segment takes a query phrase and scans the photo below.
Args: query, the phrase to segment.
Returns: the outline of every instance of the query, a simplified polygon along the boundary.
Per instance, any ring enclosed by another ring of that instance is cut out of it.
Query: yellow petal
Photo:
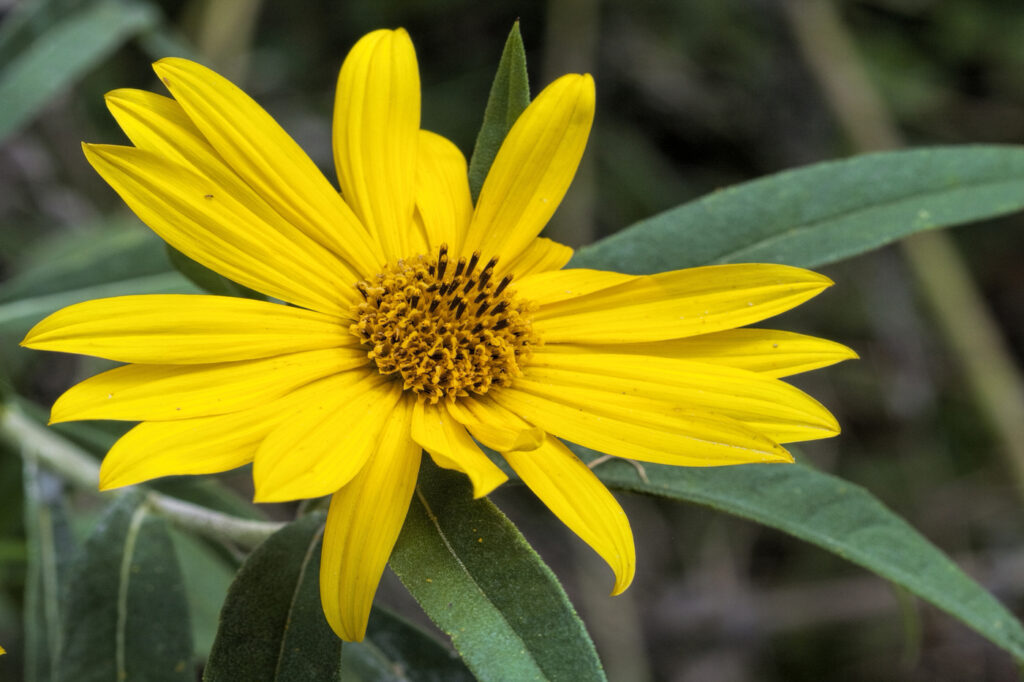
[[[610,455],[677,466],[715,466],[755,462],[774,462],[793,461],[786,450],[761,434],[734,420],[707,414],[688,414],[680,411],[669,418],[667,410],[651,407],[656,401],[647,401],[610,392],[579,388],[552,387],[520,380],[516,383],[527,388],[502,388],[493,392],[495,401],[551,434]]]
[[[121,89],[106,94],[108,108],[136,147],[159,155],[209,179],[219,188],[219,193],[229,195],[255,214],[264,222],[292,241],[303,244],[312,240],[280,213],[225,163],[176,101],[157,94],[139,90]],[[345,253],[328,251],[317,243],[316,251],[327,251],[319,256],[327,260],[345,282],[359,281],[365,275],[358,263],[347,262]],[[363,227],[354,222],[347,227],[356,227],[359,232],[343,239],[343,244],[368,239]],[[338,224],[337,230],[345,229],[346,224]]]
[[[544,431],[525,421],[517,415],[507,410],[487,396],[461,398],[446,405],[449,412],[456,421],[465,426],[471,435],[484,445],[499,452],[506,452],[514,450],[532,450],[540,445],[544,437]]]
[[[444,137],[431,132],[421,130],[419,136],[418,162],[416,177],[416,208],[428,237],[429,253],[435,253],[442,244],[446,244],[451,253],[459,253],[462,236],[466,231],[473,208],[468,181],[467,163],[461,151],[451,142]]]
[[[135,148],[104,145],[84,145],[85,154],[90,163],[143,221],[166,241],[186,255],[234,281],[290,303],[340,316],[349,315],[347,303],[356,296],[352,281],[343,279],[339,260],[312,241],[299,234],[286,235],[267,223],[211,180],[156,154]]]
[[[363,639],[372,602],[383,571],[404,521],[413,492],[420,463],[420,447],[409,438],[411,401],[403,399],[382,430],[377,451],[353,480],[333,496],[328,514],[321,559],[320,588],[324,612],[331,627],[344,641],[359,641]]]
[[[466,474],[472,482],[475,498],[483,497],[507,480],[507,476],[487,457],[473,441],[465,427],[454,420],[444,406],[428,404],[424,401],[417,401],[413,411],[411,431],[412,438],[427,451],[439,466]]]
[[[593,119],[595,104],[594,82],[589,75],[570,74],[560,78],[544,89],[519,117],[502,144],[481,190],[462,251],[466,257],[477,249],[487,257],[499,257],[498,269],[502,271],[537,237],[560,203],[574,176],[582,156]]]
[[[615,272],[584,269],[570,269],[568,270],[552,270],[533,274],[517,279],[513,286],[519,296],[540,306],[546,306],[563,301],[573,301],[594,293],[612,289],[617,286],[636,281],[639,277]]]
[[[351,372],[330,378],[336,381],[335,389],[314,401],[308,401],[289,413],[261,445],[256,455],[253,472],[257,502],[275,502],[318,497],[334,492],[349,482],[360,470],[376,449],[378,436],[385,422],[390,418],[402,394],[399,383],[385,380],[382,375]],[[347,376],[362,374],[362,381],[346,381]]]
[[[683,359],[716,364],[752,371],[773,378],[780,378],[835,364],[844,360],[858,358],[856,352],[836,342],[786,331],[746,328],[740,328],[685,338],[654,342],[623,344],[550,344],[544,347],[545,352],[584,353],[617,353]]]
[[[663,402],[674,409],[723,415],[741,422],[779,443],[825,438],[839,434],[839,424],[824,406],[805,393],[781,381],[745,370],[694,361],[635,355],[615,354],[547,352],[543,350],[533,353],[525,375],[526,380],[550,385],[556,391],[561,387],[583,387],[616,393],[631,399],[645,398]]]
[[[317,399],[322,392],[333,387],[331,377],[302,387],[280,398],[243,411],[218,416],[163,422],[145,422],[136,426],[118,440],[104,458],[100,471],[100,490],[107,490],[170,475],[203,474],[229,470],[251,462],[260,443],[294,405]]]
[[[175,100],[155,93],[134,89],[118,89],[106,93],[105,98],[108,109],[135,147],[163,155],[178,164],[190,166],[199,173],[202,166],[223,168],[221,175],[230,174],[237,179],[236,175],[230,171]]]
[[[540,447],[528,452],[509,452],[503,456],[523,481],[560,520],[589,545],[609,564],[616,577],[612,595],[618,594],[625,590],[633,580],[635,569],[635,552],[632,533],[626,515],[616,500],[594,473],[563,444],[549,435]]]
[[[574,253],[572,248],[568,246],[543,237],[535,238],[508,266],[507,270],[515,275],[517,282],[526,276],[538,273],[560,269],[568,263]]]
[[[165,58],[156,63],[153,68],[192,121],[228,166],[279,214],[320,244],[359,268],[364,276],[377,273],[384,261],[382,253],[350,209],[308,156],[265,110],[228,80],[201,65],[180,58]]]
[[[333,129],[334,157],[342,194],[356,213],[384,247],[384,253],[392,259],[417,255],[409,251],[407,235],[413,214],[420,119],[420,84],[415,51],[407,33],[400,29],[375,31],[361,38],[347,56],[340,72],[337,84]]]
[[[273,303],[230,297],[186,295],[141,295],[92,300],[70,306],[48,316],[29,331],[21,345],[31,348],[96,356],[123,362],[173,364],[211,363],[253,359],[303,351],[355,345],[357,340],[338,319],[319,313]]]
[[[813,297],[832,284],[828,278],[810,271],[783,265],[755,264],[738,264],[700,267],[643,277],[585,295],[541,306],[534,316],[533,328],[545,342],[618,343],[664,340],[714,332],[750,324],[785,311]],[[557,288],[555,274],[572,273],[568,270],[552,274],[551,285]]]
[[[89,419],[155,421],[188,419],[240,411],[282,396],[299,387],[326,376],[366,365],[366,354],[363,350],[338,348],[303,352],[257,360],[201,365],[126,365],[89,378],[66,391],[53,405],[50,423]]]

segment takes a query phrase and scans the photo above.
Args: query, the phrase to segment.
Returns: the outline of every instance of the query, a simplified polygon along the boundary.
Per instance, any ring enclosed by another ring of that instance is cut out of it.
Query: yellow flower
[[[252,462],[257,502],[332,496],[323,545],[320,593],[328,622],[346,640],[361,640],[375,590],[408,509],[423,449],[441,466],[466,473],[478,498],[508,478],[476,444],[492,447],[559,518],[608,562],[615,574],[614,594],[631,584],[636,559],[628,520],[610,492],[558,438],[621,457],[686,467],[792,460],[781,444],[838,434],[836,419],[814,399],[778,379],[854,356],[839,344],[786,332],[738,328],[795,307],[832,283],[816,273],[779,265],[726,265],[639,276],[564,267],[573,250],[538,235],[561,201],[580,162],[595,110],[594,84],[589,75],[566,75],[545,88],[521,116],[502,145],[475,205],[471,203],[465,158],[449,140],[420,128],[419,76],[414,49],[404,30],[380,31],[362,37],[345,60],[338,80],[332,138],[341,194],[269,115],[233,84],[195,62],[163,59],[153,67],[175,99],[132,89],[108,93],[108,107],[135,146],[83,145],[89,162],[146,224],[188,257],[281,303],[213,296],[148,295],[88,301],[57,312],[31,330],[23,343],[30,348],[86,354],[129,363],[75,385],[55,402],[51,420],[106,419],[141,421],[108,452],[101,469],[102,490],[166,475],[219,472]]]

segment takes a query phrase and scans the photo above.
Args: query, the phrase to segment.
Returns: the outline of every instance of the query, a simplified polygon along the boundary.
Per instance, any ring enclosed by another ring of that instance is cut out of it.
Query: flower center
[[[532,333],[528,303],[517,299],[507,288],[513,278],[509,274],[497,282],[492,279],[497,258],[493,258],[478,270],[480,252],[451,266],[446,245],[441,245],[436,260],[421,255],[386,266],[383,272],[356,285],[364,300],[353,308],[356,319],[349,329],[369,350],[368,354],[383,375],[400,374],[406,388],[435,403],[442,398],[452,399],[472,393],[485,394],[493,385],[508,386],[514,377],[521,374],[520,364],[539,339]]]

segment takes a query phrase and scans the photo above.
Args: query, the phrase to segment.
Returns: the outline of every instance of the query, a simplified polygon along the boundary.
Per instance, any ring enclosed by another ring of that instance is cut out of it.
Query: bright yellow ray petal
[[[415,51],[407,33],[403,29],[373,31],[359,40],[345,59],[338,78],[335,103],[333,134],[335,162],[342,194],[362,221],[379,240],[390,260],[415,255],[409,252],[407,235],[412,218],[414,204],[420,115],[420,86]]]
[[[175,100],[149,91],[125,88],[111,91],[104,96],[108,109],[134,146],[165,156],[181,165],[187,165],[200,172],[200,166],[219,166],[229,172],[226,166]]]
[[[360,349],[339,348],[303,352],[256,360],[200,365],[127,365],[96,375],[76,385],[60,396],[52,408],[51,423],[89,419],[156,421],[185,419],[229,413],[249,408],[284,395],[298,387],[332,374],[366,366],[366,352]]]
[[[332,376],[302,387],[282,397],[239,412],[209,417],[163,422],[143,422],[121,437],[103,459],[100,471],[100,490],[106,490],[134,484],[168,475],[205,474],[229,470],[251,462],[260,443],[294,405],[317,399],[324,391],[333,389]]]
[[[525,375],[527,380],[550,385],[554,388],[565,386],[591,388],[617,393],[630,398],[650,398],[683,410],[708,412],[738,420],[780,443],[831,437],[839,432],[838,423],[825,407],[805,393],[781,381],[740,369],[686,360],[621,354],[576,354],[556,352],[551,353],[542,351],[533,353]]]
[[[529,275],[561,269],[569,262],[574,252],[572,248],[563,244],[543,237],[535,238],[508,266],[507,270],[515,275],[517,282]]]
[[[324,612],[331,627],[344,641],[359,641],[363,639],[373,598],[385,566],[404,521],[413,492],[420,464],[421,449],[409,436],[412,401],[403,399],[383,429],[377,451],[353,480],[333,496],[328,514],[321,561],[320,588]]]
[[[116,442],[104,459],[100,471],[99,489],[103,491],[135,484],[164,476],[218,473],[250,463],[260,442],[275,422],[251,416],[252,409],[232,414],[169,422],[144,422],[136,426]]]
[[[293,307],[241,298],[199,295],[141,295],[92,300],[70,306],[50,315],[32,328],[22,342],[23,346],[35,349],[90,355],[123,362],[167,364],[211,363],[253,359],[303,351],[355,345],[357,341],[348,331],[346,324],[330,316]]]
[[[435,253],[442,244],[447,244],[450,253],[459,253],[461,239],[467,228],[473,209],[468,180],[467,163],[462,153],[452,142],[440,135],[422,129],[419,134],[418,162],[416,176],[416,207],[428,237],[430,253]]]
[[[462,251],[467,256],[478,249],[487,257],[499,256],[498,275],[540,233],[560,203],[572,180],[582,157],[593,119],[595,104],[594,82],[589,75],[568,74],[546,87],[518,118],[500,148],[481,190]]]
[[[625,513],[612,495],[594,473],[563,444],[549,435],[540,447],[528,452],[511,452],[503,454],[506,460],[524,482],[553,513],[607,562],[616,576],[612,596],[623,592],[633,580],[635,569],[635,552],[632,533]]]
[[[375,273],[384,262],[383,255],[359,221],[309,157],[266,111],[231,82],[207,68],[184,59],[166,58],[154,64],[154,70],[199,130],[232,170],[289,222],[322,245],[358,267],[365,276]]]
[[[585,295],[542,306],[534,315],[533,329],[545,342],[618,343],[662,340],[704,334],[747,325],[783,312],[813,297],[832,284],[828,278],[804,269],[771,264],[737,264],[693,268],[643,277]],[[551,277],[551,285],[555,285],[558,279]]]
[[[492,449],[501,452],[516,450],[532,450],[540,445],[544,437],[543,430],[525,421],[517,415],[507,410],[487,396],[464,397],[446,404],[448,411],[456,421],[465,426],[471,435],[477,440]]]
[[[348,302],[356,295],[352,282],[344,279],[338,271],[339,261],[313,242],[296,233],[293,238],[280,233],[209,179],[153,153],[133,148],[105,145],[83,145],[87,159],[140,219],[170,244],[190,257],[234,281],[285,301],[339,316],[348,315]]]
[[[465,473],[472,482],[475,498],[483,497],[507,480],[507,476],[480,450],[464,427],[453,419],[443,405],[431,405],[423,401],[417,401],[413,411],[411,431],[412,438],[427,451],[439,466]]]
[[[602,292],[627,283],[639,280],[637,276],[608,271],[581,269],[569,269],[540,272],[516,279],[513,287],[519,296],[540,306],[546,306],[563,301],[575,301],[596,292]]]
[[[287,238],[300,244],[306,244],[312,240],[280,213],[226,164],[175,100],[153,93],[139,90],[121,89],[106,94],[108,108],[135,146],[140,149],[153,152],[208,178],[218,187],[221,194],[226,193],[257,215],[260,219]],[[358,281],[365,275],[359,265],[345,261],[345,253],[329,252],[317,243],[318,258],[329,260],[332,269],[346,282]],[[357,227],[360,233],[343,239],[345,243],[366,239],[365,230],[354,221],[348,227]],[[335,229],[342,230],[347,226],[340,223]]]
[[[734,420],[707,414],[689,414],[680,412],[671,419],[666,418],[666,411],[657,412],[643,408],[658,401],[646,401],[606,391],[550,386],[519,381],[529,389],[505,388],[494,391],[494,400],[551,434],[610,455],[664,464],[683,466],[715,466],[755,462],[776,462],[793,461],[786,450],[763,435]]]
[[[344,381],[346,374],[340,375],[335,390],[315,401],[309,401],[293,410],[263,442],[256,455],[253,472],[257,502],[275,502],[318,497],[334,492],[351,481],[376,450],[378,436],[403,394],[397,382],[387,381],[382,375],[351,372],[347,375],[362,374],[362,381]]]
[[[741,328],[678,339],[643,343],[617,344],[569,344],[553,343],[544,347],[545,352],[584,353],[617,353],[666,358],[675,358],[722,365],[756,372],[768,377],[781,378],[824,367],[849,359],[857,359],[857,353],[844,345],[824,339],[785,331],[749,328]]]

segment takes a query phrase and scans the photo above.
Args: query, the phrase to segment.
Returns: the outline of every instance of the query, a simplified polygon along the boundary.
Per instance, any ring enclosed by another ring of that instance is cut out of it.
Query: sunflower
[[[421,129],[418,65],[411,40],[401,29],[368,33],[349,52],[338,79],[333,126],[333,148],[340,193],[270,115],[228,80],[190,60],[164,58],[153,67],[174,99],[144,91],[116,90],[107,95],[108,107],[134,146],[84,144],[86,159],[148,226],[186,256],[274,301],[200,295],[125,296],[84,302],[58,311],[33,327],[22,344],[31,348],[91,355],[127,363],[72,386],[53,406],[51,422],[96,419],[140,421],[105,455],[99,483],[104,491],[167,475],[213,473],[252,463],[256,502],[332,496],[323,541],[320,588],[326,619],[343,640],[362,640],[375,591],[410,504],[423,450],[440,466],[467,474],[477,498],[488,494],[508,478],[479,445],[494,449],[551,511],[611,565],[615,595],[631,584],[635,562],[632,534],[622,509],[597,477],[560,439],[620,457],[669,465],[700,466],[792,461],[783,443],[834,436],[838,423],[822,405],[779,378],[854,356],[833,342],[781,331],[742,328],[805,302],[832,283],[809,270],[770,264],[721,265],[639,276],[583,269],[565,269],[573,250],[539,235],[563,198],[581,159],[594,116],[595,90],[590,75],[569,74],[549,84],[519,117],[501,146],[474,206],[464,156],[448,139]]]

